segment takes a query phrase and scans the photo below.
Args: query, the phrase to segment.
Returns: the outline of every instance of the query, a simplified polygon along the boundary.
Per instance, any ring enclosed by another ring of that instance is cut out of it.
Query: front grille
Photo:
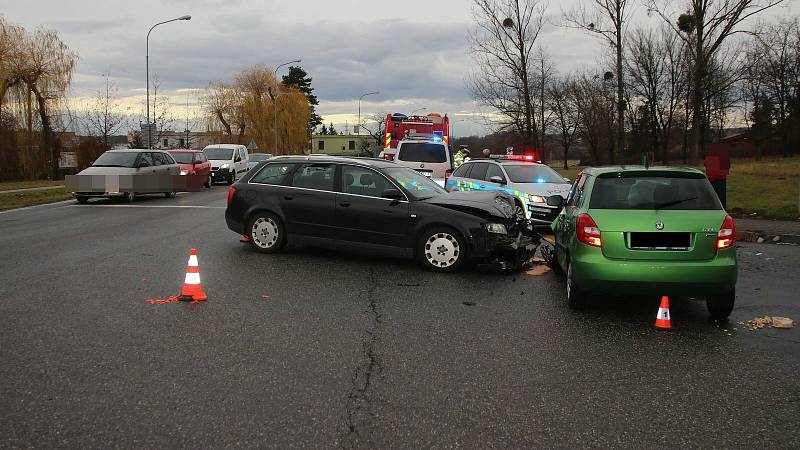
[[[632,232],[630,235],[630,248],[636,250],[687,250],[691,245],[691,233],[685,232]]]

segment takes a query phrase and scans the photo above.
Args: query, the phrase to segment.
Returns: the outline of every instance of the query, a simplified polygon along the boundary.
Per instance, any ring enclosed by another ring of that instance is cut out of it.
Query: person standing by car
[[[490,158],[491,154],[491,150],[487,148],[484,148],[482,151],[483,158]]]
[[[454,157],[454,163],[456,168],[460,166],[464,163],[470,161],[470,153],[466,145],[462,145],[459,150]]]

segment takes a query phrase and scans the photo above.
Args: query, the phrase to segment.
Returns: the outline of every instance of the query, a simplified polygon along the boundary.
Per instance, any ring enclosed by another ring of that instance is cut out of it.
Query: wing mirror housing
[[[546,202],[548,206],[560,208],[564,206],[565,200],[561,195],[553,195],[549,197],[548,197]]]
[[[489,181],[496,184],[500,184],[505,185],[506,183],[506,181],[501,178],[503,177],[497,176],[496,175],[491,177],[490,177]]]
[[[382,198],[396,200],[400,201],[403,197],[402,193],[397,189],[391,188],[383,191],[381,195]]]

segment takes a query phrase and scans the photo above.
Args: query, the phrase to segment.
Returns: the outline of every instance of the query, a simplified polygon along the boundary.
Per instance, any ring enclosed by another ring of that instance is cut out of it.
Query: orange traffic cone
[[[185,282],[179,296],[179,301],[191,301],[195,303],[207,300],[207,296],[203,291],[200,276],[196,249],[192,248],[190,251],[189,261],[185,278]]]
[[[669,309],[669,301],[668,296],[662,296],[660,305],[655,323],[655,328],[658,330],[671,330],[671,321]]]

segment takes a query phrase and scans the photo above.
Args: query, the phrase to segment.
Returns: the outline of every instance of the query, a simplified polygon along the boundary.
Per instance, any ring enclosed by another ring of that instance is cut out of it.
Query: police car
[[[535,225],[550,225],[560,212],[561,208],[547,205],[547,198],[554,195],[559,195],[566,199],[571,187],[570,183],[548,166],[539,162],[532,155],[492,155],[491,159],[473,159],[459,166],[446,182],[446,191],[502,190],[518,199],[521,210],[518,214],[524,214]]]

